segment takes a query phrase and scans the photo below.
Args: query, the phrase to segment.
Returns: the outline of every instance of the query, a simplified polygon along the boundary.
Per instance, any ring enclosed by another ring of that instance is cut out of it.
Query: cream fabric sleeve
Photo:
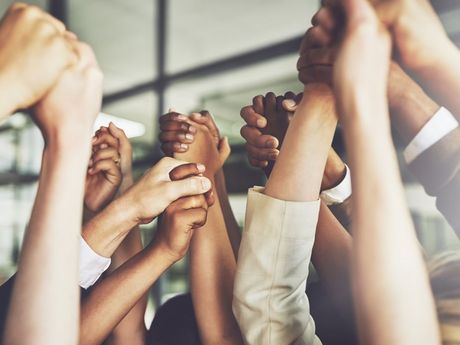
[[[309,302],[305,292],[309,266],[319,211],[320,201],[308,202],[291,202],[278,200],[265,195],[259,187],[249,190],[245,227],[240,247],[234,291],[233,310],[242,333],[246,345],[321,345],[320,341],[315,334],[315,325],[310,313]]]

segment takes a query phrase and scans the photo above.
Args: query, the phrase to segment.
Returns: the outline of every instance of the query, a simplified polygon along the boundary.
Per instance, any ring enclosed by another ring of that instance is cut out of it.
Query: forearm
[[[354,173],[352,178],[354,190],[353,204],[354,214],[353,230],[354,244],[353,268],[356,279],[356,288],[355,293],[360,330],[363,341],[370,344],[425,343],[436,344],[438,340],[438,333],[433,327],[435,320],[434,305],[428,282],[427,275],[405,200],[396,157],[392,144],[388,116],[383,95],[380,100],[369,105],[370,99],[360,100],[357,105],[346,113],[357,115],[345,120],[346,134],[346,143]],[[419,325],[416,329],[406,327],[407,320]],[[377,199],[378,207],[374,206]]]
[[[129,342],[132,345],[142,344],[145,340],[145,326],[144,319],[147,303],[147,294],[145,294],[136,304],[132,309],[115,328],[106,342],[109,345],[123,345]],[[131,258],[142,251],[143,247],[140,230],[139,226],[135,226],[129,233],[114,253],[112,257],[112,263],[109,269],[110,273],[116,270]],[[131,176],[125,176],[119,190],[119,194],[123,194],[126,190],[132,186],[133,180]]]
[[[83,139],[79,145],[72,144],[77,150],[50,141],[45,149],[38,191],[28,228],[24,240],[7,326],[5,342],[9,344],[75,344],[78,337],[79,293],[78,286],[78,240],[81,228],[82,206],[85,172],[90,150]],[[28,332],[21,332],[25,328]]]
[[[174,262],[159,248],[152,245],[132,258],[110,275],[94,287],[88,296],[82,301],[81,310],[80,337],[80,344],[85,345],[98,345],[103,341],[146,293],[153,283],[158,279],[160,275],[170,267]]]
[[[122,196],[110,203],[107,207],[88,222],[84,227],[82,231],[82,236],[94,251],[100,255],[106,257],[111,257],[126,237],[130,231],[132,229],[138,225],[133,209],[134,205],[127,205],[127,203]]]
[[[216,190],[225,222],[226,227],[228,232],[228,236],[230,240],[235,258],[237,258],[238,254],[239,247],[241,240],[241,231],[233,212],[229,201],[229,197],[227,192],[224,171],[223,173],[223,169],[220,169],[215,176],[215,182]]]
[[[209,209],[206,225],[196,231],[192,240],[190,253],[191,293],[201,339],[203,345],[220,344],[242,344],[241,336],[231,308],[232,304],[234,279],[236,268],[236,260],[229,237],[219,196],[214,205]],[[215,180],[212,184],[216,186]]]
[[[352,239],[349,233],[345,230],[326,205],[322,203],[320,209],[319,218],[316,233],[315,241],[312,254],[312,261],[328,293],[341,313],[345,320],[353,321],[353,308],[351,286],[351,268]]]
[[[289,127],[278,158],[266,186],[265,193],[280,200],[297,201],[309,201],[318,200],[321,183],[329,150],[337,121],[335,116],[333,97],[327,86],[322,86],[312,92],[308,92],[307,87],[302,100],[298,107]],[[317,97],[315,92],[328,93],[328,97]]]

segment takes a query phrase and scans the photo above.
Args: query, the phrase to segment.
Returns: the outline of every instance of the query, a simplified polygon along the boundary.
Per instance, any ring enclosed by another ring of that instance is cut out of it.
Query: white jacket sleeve
[[[234,292],[233,310],[242,333],[246,345],[321,345],[320,340],[316,337],[314,321],[310,315],[309,301],[305,293],[308,270],[319,212],[320,202],[290,202],[278,200],[265,195],[258,189],[249,190],[245,228],[240,247]]]

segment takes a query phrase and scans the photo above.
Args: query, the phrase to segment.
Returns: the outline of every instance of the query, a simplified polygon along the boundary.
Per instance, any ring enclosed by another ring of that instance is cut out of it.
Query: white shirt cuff
[[[81,236],[80,245],[80,255],[79,276],[80,286],[85,289],[90,287],[95,284],[102,274],[107,270],[111,263],[111,259],[99,255],[87,244],[85,240]]]
[[[352,194],[351,173],[349,168],[346,164],[346,171],[345,176],[341,182],[335,187],[321,192],[320,197],[325,204],[329,206],[342,203],[349,198]]]
[[[429,148],[435,144],[452,131],[457,128],[459,124],[453,115],[445,108],[441,107],[437,112],[424,126],[409,144],[403,152],[404,158],[407,164],[411,163],[420,155]]]

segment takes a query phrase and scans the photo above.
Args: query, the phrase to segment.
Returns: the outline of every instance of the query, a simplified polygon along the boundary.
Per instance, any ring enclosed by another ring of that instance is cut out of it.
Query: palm
[[[114,178],[110,178],[105,172],[101,172],[94,175],[87,175],[85,187],[85,204],[88,209],[94,212],[98,211],[111,201],[117,191],[119,185],[119,181]]]

